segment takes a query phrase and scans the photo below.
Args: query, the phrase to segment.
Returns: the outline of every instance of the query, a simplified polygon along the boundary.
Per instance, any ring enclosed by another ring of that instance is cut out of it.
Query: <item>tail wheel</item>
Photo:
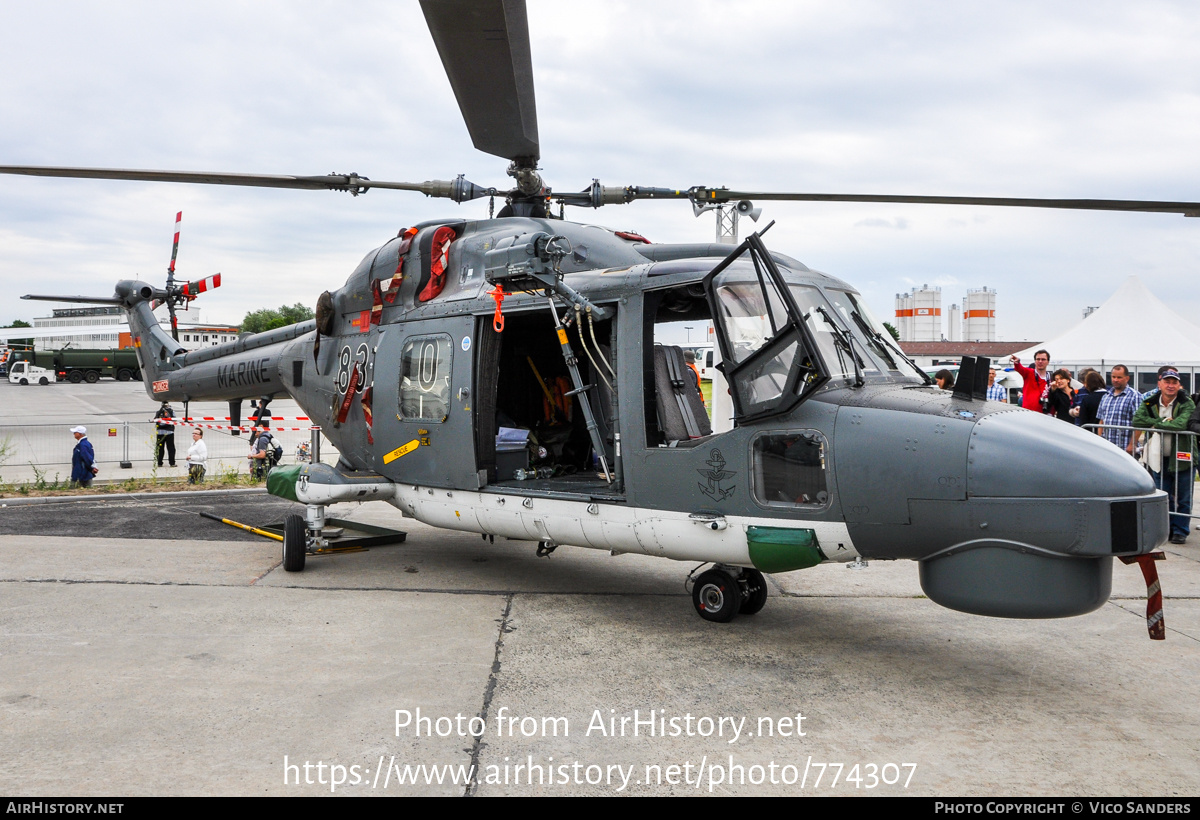
[[[301,572],[304,568],[305,564],[307,541],[307,530],[305,520],[302,516],[293,514],[285,518],[282,552],[282,560],[285,571],[290,572]]]
[[[84,375],[78,371],[71,371],[67,377],[70,382],[75,384],[82,383],[84,379]]]
[[[743,571],[742,579],[745,583],[745,595],[739,609],[739,614],[750,615],[760,612],[767,602],[768,594],[768,587],[764,576],[761,572],[751,569],[747,569]]]
[[[44,376],[39,379],[39,385],[40,385],[44,386],[49,384],[49,381],[47,377]]]
[[[93,384],[99,381],[100,377],[98,373],[94,371],[88,371],[84,377],[88,384]]]
[[[742,604],[742,591],[737,579],[726,571],[715,569],[702,573],[695,581],[692,591],[693,603],[699,615],[705,620],[721,623],[728,623],[737,615]]]

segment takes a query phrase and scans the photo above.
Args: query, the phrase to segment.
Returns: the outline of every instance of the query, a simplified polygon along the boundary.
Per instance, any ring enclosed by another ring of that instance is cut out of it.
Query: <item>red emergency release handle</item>
[[[493,290],[486,292],[496,301],[496,307],[493,319],[493,328],[498,333],[502,332],[504,328],[504,318],[502,314],[502,303],[507,294],[503,289],[502,284],[497,284]]]

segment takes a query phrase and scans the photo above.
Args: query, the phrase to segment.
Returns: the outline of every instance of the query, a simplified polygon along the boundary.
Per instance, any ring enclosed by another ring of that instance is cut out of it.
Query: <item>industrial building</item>
[[[58,350],[68,346],[77,349],[114,349],[132,346],[133,341],[121,309],[115,306],[87,307],[53,309],[51,316],[34,318],[32,322],[34,329],[61,328],[63,333],[34,339],[34,350]],[[190,351],[236,341],[239,333],[238,326],[205,324],[180,320],[178,326],[180,346]],[[168,327],[167,317],[160,316],[160,321]]]

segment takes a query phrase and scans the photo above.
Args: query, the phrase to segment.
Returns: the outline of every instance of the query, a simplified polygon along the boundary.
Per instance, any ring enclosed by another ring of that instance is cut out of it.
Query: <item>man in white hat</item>
[[[98,471],[94,464],[95,459],[93,447],[86,437],[87,433],[86,426],[77,426],[70,429],[77,442],[72,455],[72,471],[71,478],[72,484],[85,488],[89,487],[94,476]]]

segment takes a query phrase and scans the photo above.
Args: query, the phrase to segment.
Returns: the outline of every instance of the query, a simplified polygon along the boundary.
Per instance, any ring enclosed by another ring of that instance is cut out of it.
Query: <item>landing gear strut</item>
[[[738,614],[752,615],[762,610],[767,600],[768,588],[763,574],[757,570],[719,565],[697,576],[692,587],[692,599],[697,612],[704,620],[720,623],[728,623]]]

